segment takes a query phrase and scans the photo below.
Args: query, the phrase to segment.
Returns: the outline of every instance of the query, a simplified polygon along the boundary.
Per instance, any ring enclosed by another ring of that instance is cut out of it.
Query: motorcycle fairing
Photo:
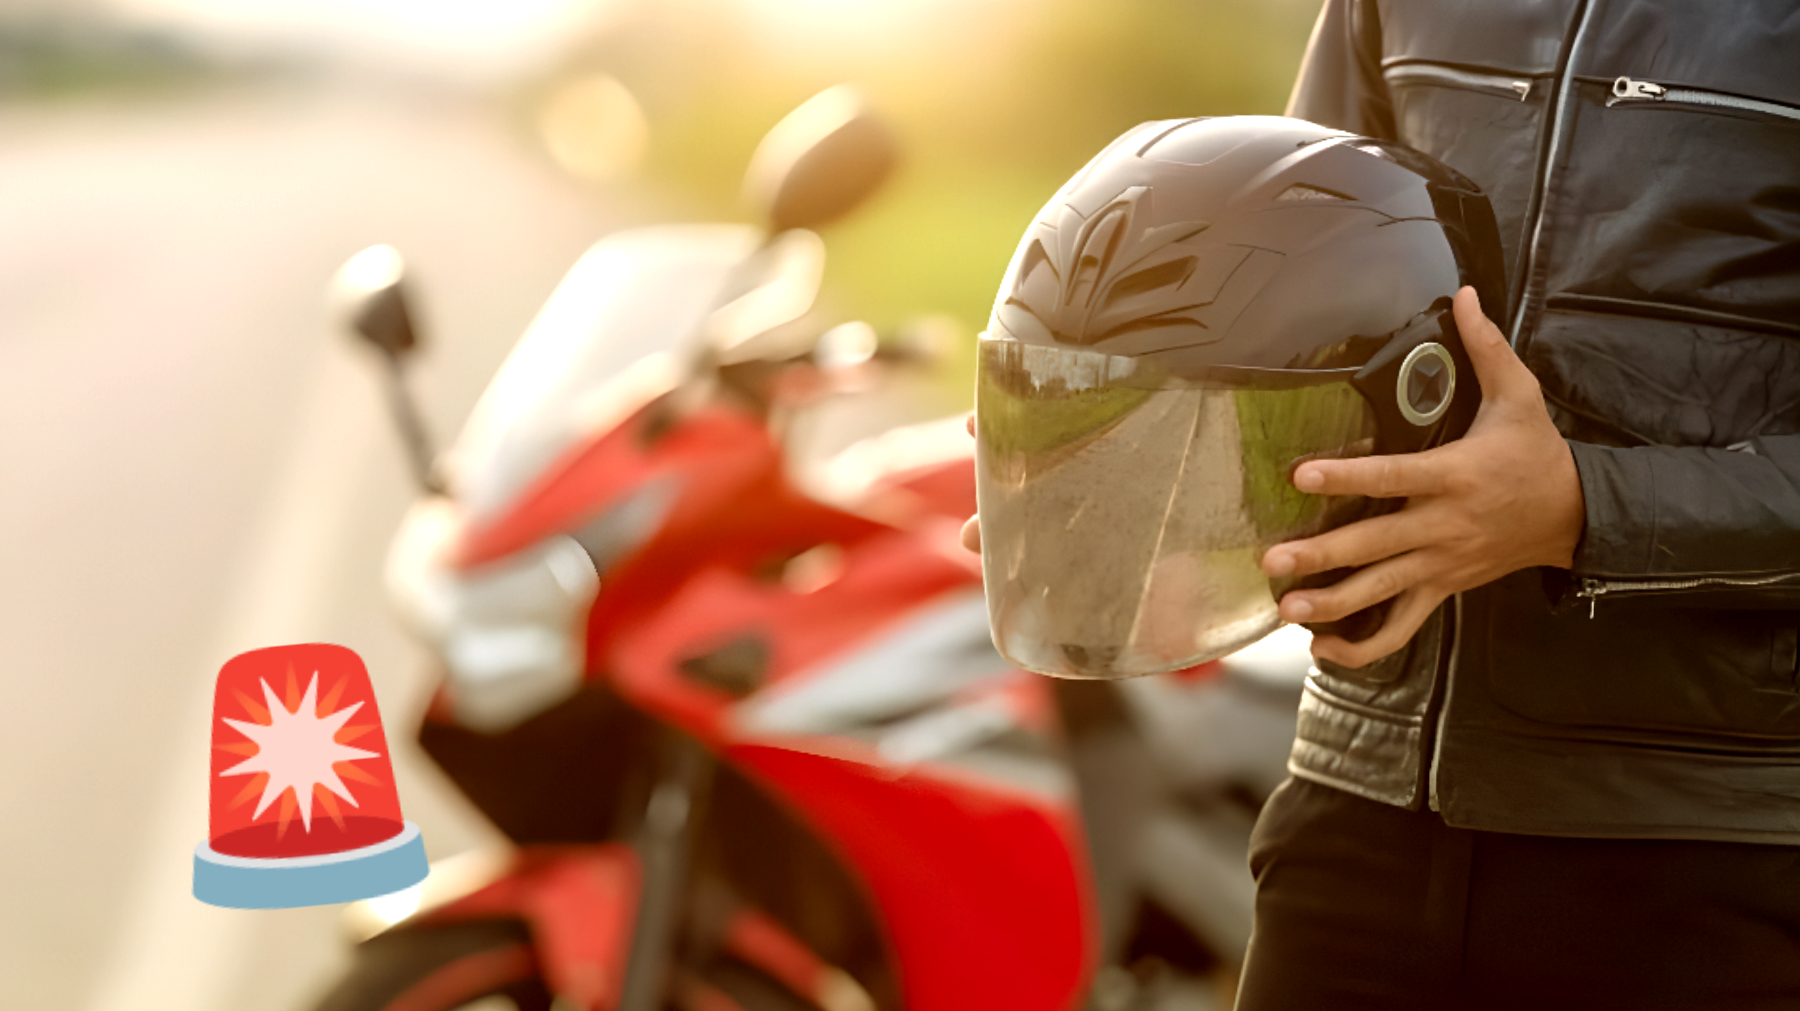
[[[992,649],[987,627],[985,600],[977,590],[947,593],[910,613],[905,621],[806,677],[776,684],[736,707],[734,732],[747,738],[799,734],[836,734],[918,713],[979,683],[1012,670]]]
[[[592,846],[540,847],[519,851],[507,872],[482,888],[419,914],[411,923],[419,925],[497,918],[522,919],[530,929],[542,974],[554,994],[578,1008],[604,1011],[617,1005],[637,909],[641,864],[634,850],[620,842]]]
[[[872,894],[907,983],[907,1008],[929,1011],[1006,1007],[1061,1008],[1071,1006],[1091,967],[1092,921],[1071,784],[1056,763],[1045,686],[994,659],[970,658],[958,677],[906,691],[903,679],[956,643],[993,654],[986,637],[956,636],[962,603],[981,607],[972,567],[956,553],[946,524],[944,550],[921,550],[919,532],[894,531],[849,545],[838,579],[806,595],[723,566],[705,569],[644,621],[620,630],[612,666],[614,682],[628,699],[693,735],[757,779],[839,851]],[[761,633],[770,645],[765,686],[748,700],[684,675],[681,662],[696,650]],[[871,705],[849,704],[852,677],[872,686]],[[963,737],[943,722],[977,717],[976,734]],[[913,739],[933,738],[929,747],[890,748],[911,730]]]
[[[1015,790],[979,785],[967,778],[938,776],[930,767],[917,767],[896,778],[895,770],[881,764],[800,751],[774,744],[741,744],[728,749],[728,758],[756,772],[842,852],[874,895],[901,968],[909,1011],[987,1011],[994,1008],[1071,1008],[1090,973],[1093,948],[1080,855],[1084,851],[1079,828],[1068,806],[1024,800]]]

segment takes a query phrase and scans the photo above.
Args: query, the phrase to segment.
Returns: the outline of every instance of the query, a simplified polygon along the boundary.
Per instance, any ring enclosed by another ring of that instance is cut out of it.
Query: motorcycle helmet
[[[977,372],[977,484],[988,607],[996,646],[1011,661],[1044,674],[1088,678],[1124,677],[1186,668],[1240,649],[1280,626],[1276,602],[1297,581],[1264,576],[1259,558],[1273,544],[1314,535],[1398,505],[1387,501],[1302,494],[1290,482],[1291,469],[1304,459],[1422,451],[1461,435],[1473,419],[1480,393],[1450,312],[1453,294],[1473,284],[1489,314],[1500,315],[1505,290],[1497,228],[1486,196],[1456,171],[1411,149],[1289,118],[1252,116],[1155,122],[1136,127],[1107,147],[1058,192],[1030,224],[1005,275],[979,349]],[[1334,630],[1356,639],[1365,633],[1352,623]]]

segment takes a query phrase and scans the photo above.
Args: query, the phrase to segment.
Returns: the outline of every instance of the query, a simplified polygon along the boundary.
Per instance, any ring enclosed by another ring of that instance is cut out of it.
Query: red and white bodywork
[[[784,452],[764,418],[722,396],[670,410],[684,379],[675,363],[685,342],[718,322],[705,312],[757,245],[750,229],[701,225],[623,234],[600,243],[574,268],[497,376],[450,457],[453,498],[423,501],[407,519],[389,559],[390,588],[409,624],[437,649],[449,676],[430,718],[493,734],[512,732],[596,682],[744,775],[816,835],[865,891],[889,945],[904,1007],[923,1011],[1004,1007],[1061,1011],[1076,1005],[1094,961],[1094,926],[1073,781],[1055,753],[1055,709],[1042,679],[1007,667],[990,647],[977,560],[956,545],[956,529],[975,504],[969,455],[868,483],[860,503],[829,505],[796,489]],[[523,846],[480,887],[413,917],[412,923],[512,914],[531,924],[538,968],[559,995],[594,1009],[615,1006],[631,940],[640,859],[624,840],[595,840],[588,845]],[[772,975],[811,996],[866,992],[760,911],[745,908],[727,935]],[[818,277],[802,249],[777,272],[788,301],[756,289],[762,316],[741,325],[760,332],[804,311]],[[742,671],[695,675],[696,659],[723,653]],[[1042,742],[1036,750],[992,746],[1006,737]]]

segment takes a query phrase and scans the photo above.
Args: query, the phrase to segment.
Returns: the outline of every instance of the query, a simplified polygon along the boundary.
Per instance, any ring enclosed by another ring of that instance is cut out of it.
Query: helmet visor
[[[1126,357],[983,338],[977,366],[977,485],[989,616],[996,644],[1006,658],[1036,672],[1068,677],[1117,678],[1181,669],[1226,655],[1255,641],[1280,625],[1275,602],[1293,581],[1269,579],[1258,568],[1262,552],[1277,543],[1322,532],[1368,514],[1368,500],[1304,495],[1290,483],[1291,468],[1307,458],[1365,456],[1373,449],[1375,415],[1349,381],[1355,370],[1303,371],[1212,367],[1179,376],[1146,357]]]

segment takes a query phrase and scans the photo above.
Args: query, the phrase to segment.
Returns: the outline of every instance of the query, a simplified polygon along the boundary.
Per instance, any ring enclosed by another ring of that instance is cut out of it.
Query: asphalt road
[[[623,195],[592,192],[560,177],[497,115],[474,101],[338,87],[328,92],[216,96],[150,105],[0,108],[0,657],[0,1006],[157,1009],[300,1008],[343,956],[334,907],[275,912],[223,911],[190,896],[191,850],[206,834],[207,727],[213,674],[235,652],[287,642],[332,641],[357,649],[368,663],[389,729],[406,816],[419,823],[434,859],[480,843],[490,830],[432,774],[405,736],[427,693],[422,662],[385,611],[378,580],[384,546],[411,494],[368,361],[330,327],[321,288],[342,259],[371,242],[392,242],[409,256],[433,348],[417,379],[430,423],[451,433],[512,340],[577,253],[614,224]]]

